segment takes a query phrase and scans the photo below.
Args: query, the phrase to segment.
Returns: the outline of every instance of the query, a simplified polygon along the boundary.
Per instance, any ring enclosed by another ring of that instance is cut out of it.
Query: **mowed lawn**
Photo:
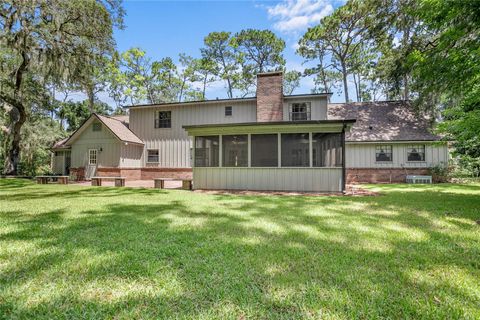
[[[0,180],[0,319],[178,318],[211,319],[337,319],[414,318],[433,319],[480,318],[480,224],[480,185],[435,185],[431,186],[389,185],[367,186],[382,195],[374,197],[340,197],[213,195],[188,191],[47,185],[37,185],[25,180]]]

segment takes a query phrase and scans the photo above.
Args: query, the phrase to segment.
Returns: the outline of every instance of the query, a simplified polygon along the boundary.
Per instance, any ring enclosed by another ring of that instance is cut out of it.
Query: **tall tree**
[[[309,29],[299,42],[301,46],[303,41],[317,42],[314,47],[325,51],[325,53],[331,55],[332,62],[332,66],[340,72],[342,76],[345,100],[350,101],[349,93],[348,78],[350,74],[350,62],[364,40],[363,36],[366,29],[363,18],[367,15],[365,8],[360,1],[349,1],[347,4],[335,10],[333,14],[325,17],[321,20],[319,25]]]
[[[8,128],[4,131],[7,135],[4,169],[4,174],[17,174],[22,140],[21,131],[28,118],[29,110],[34,102],[35,93],[31,88],[45,88],[44,84],[50,81],[56,81],[79,82],[75,71],[79,65],[86,65],[95,60],[97,52],[103,52],[113,47],[112,29],[114,22],[112,11],[122,7],[114,0],[104,2],[89,0],[78,1],[25,1],[21,2],[13,1],[6,1],[0,7],[0,99],[9,118]]]
[[[217,69],[217,65],[212,61],[206,58],[196,59],[197,66],[195,68],[197,76],[201,84],[202,84],[201,89],[201,95],[200,99],[205,101],[206,97],[206,89],[208,85],[216,80],[214,75],[218,73]]]
[[[233,91],[235,87],[235,79],[238,67],[237,56],[231,44],[231,32],[213,32],[204,37],[204,47],[201,49],[202,57],[214,62],[216,65],[216,76],[225,81],[227,85],[227,94],[229,98],[233,98]]]
[[[291,95],[294,91],[296,89],[300,86],[300,80],[302,73],[297,71],[293,70],[284,73],[283,86],[283,93],[286,95]]]

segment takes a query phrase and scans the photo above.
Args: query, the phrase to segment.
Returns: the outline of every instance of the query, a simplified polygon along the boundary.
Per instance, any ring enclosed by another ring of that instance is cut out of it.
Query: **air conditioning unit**
[[[413,184],[432,184],[432,176],[414,175],[407,175],[406,178],[406,183]]]

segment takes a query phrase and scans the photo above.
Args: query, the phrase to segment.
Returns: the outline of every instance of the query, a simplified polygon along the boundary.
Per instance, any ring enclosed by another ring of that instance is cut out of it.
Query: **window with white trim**
[[[290,121],[294,121],[311,120],[311,103],[309,102],[303,102],[301,103],[291,103],[289,109],[289,119]]]
[[[233,107],[231,106],[225,106],[225,116],[232,116],[233,114]]]
[[[97,163],[97,149],[89,149],[89,165],[96,165]]]
[[[425,145],[411,145],[407,147],[407,161],[413,162],[418,161],[425,161]]]
[[[148,150],[147,151],[147,163],[158,163],[159,161],[159,150],[157,149],[150,149]]]
[[[155,128],[171,128],[171,111],[159,111],[155,120]]]
[[[393,160],[392,146],[390,145],[379,145],[374,148],[376,148],[375,153],[375,158],[377,162],[392,162]]]

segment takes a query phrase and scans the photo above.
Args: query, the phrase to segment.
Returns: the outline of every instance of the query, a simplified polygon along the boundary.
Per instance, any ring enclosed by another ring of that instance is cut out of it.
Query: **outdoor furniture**
[[[192,179],[182,179],[182,189],[187,190],[192,190]]]
[[[49,180],[58,180],[56,181],[60,184],[68,184],[69,176],[37,176],[36,179],[38,184],[48,184]]]
[[[154,186],[155,188],[164,189],[165,187],[165,181],[172,181],[175,179],[167,178],[154,178]]]
[[[115,184],[114,183],[115,187],[124,187],[125,185],[125,177],[102,177],[98,176],[96,177],[92,177],[91,180],[91,185],[94,186],[101,186],[102,184],[102,180],[114,180]]]

